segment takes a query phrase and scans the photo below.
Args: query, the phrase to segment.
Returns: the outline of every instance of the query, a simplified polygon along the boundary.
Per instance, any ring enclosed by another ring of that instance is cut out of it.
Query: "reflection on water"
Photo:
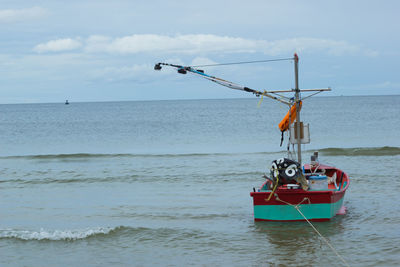
[[[325,242],[314,230],[307,222],[255,222],[255,230],[257,234],[266,239],[270,245],[269,251],[274,255],[274,263],[288,263],[292,264],[295,262],[299,263],[303,261],[318,263],[318,258],[329,258],[336,257],[333,252]],[[328,241],[334,236],[342,234],[344,229],[342,223],[344,216],[336,216],[333,220],[326,222],[311,222],[317,229]],[[335,248],[339,251],[340,251],[340,248]]]

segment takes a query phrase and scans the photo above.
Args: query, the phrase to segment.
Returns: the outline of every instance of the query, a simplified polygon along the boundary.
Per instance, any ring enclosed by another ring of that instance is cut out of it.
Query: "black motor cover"
[[[299,163],[290,159],[285,158],[282,158],[275,160],[272,162],[271,173],[271,177],[273,177],[275,183],[278,179],[278,185],[294,183],[300,183],[301,178],[304,177],[302,173],[301,167]]]

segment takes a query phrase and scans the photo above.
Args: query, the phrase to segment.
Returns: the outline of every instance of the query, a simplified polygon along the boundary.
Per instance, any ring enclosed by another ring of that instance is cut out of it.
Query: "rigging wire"
[[[190,67],[196,68],[199,67],[209,67],[214,66],[231,65],[247,64],[256,63],[270,62],[279,61],[283,61],[294,60],[294,58],[280,58],[282,59],[278,59],[262,60],[253,61],[235,62],[225,63],[213,64],[201,65],[197,65],[187,66]]]

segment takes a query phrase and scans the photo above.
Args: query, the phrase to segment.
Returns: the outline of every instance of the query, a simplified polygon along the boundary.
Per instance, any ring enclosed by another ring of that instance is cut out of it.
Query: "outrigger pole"
[[[300,93],[303,92],[316,92],[302,99],[308,98],[324,91],[330,91],[330,88],[324,89],[306,89],[300,90],[298,83],[298,63],[299,59],[296,53],[295,53],[293,58],[278,59],[270,60],[264,60],[244,62],[228,63],[208,65],[198,66],[185,66],[166,63],[157,63],[154,67],[155,70],[161,70],[163,66],[168,66],[176,68],[178,73],[183,74],[191,73],[226,87],[237,90],[240,90],[252,93],[258,97],[261,96],[265,96],[285,104],[289,106],[289,110],[292,105],[296,105],[296,133],[297,153],[297,159],[300,164],[302,160],[301,155],[301,137],[300,133],[301,131],[300,118],[301,102],[302,100]],[[284,60],[294,60],[295,84],[295,88],[290,90],[267,91],[265,90],[261,91],[253,89],[213,76],[206,74],[203,70],[196,68],[199,67],[215,66],[226,65],[256,63],[275,61],[281,61]],[[294,99],[279,94],[281,93],[294,93],[295,93]],[[289,117],[289,126],[291,121]],[[289,112],[289,116],[290,118],[290,110]]]
[[[205,71],[200,69],[195,69],[194,67],[177,65],[166,63],[157,63],[154,67],[155,70],[160,70],[162,69],[161,65],[174,67],[177,68],[177,72],[181,74],[187,74],[187,72],[200,76],[206,79],[226,87],[237,90],[240,90],[252,93],[258,97],[262,95],[269,97],[273,99],[281,102],[290,106],[290,102],[274,96],[270,94],[266,91],[262,92],[254,89],[231,82],[214,76],[209,75],[203,72]],[[278,92],[280,91],[276,91],[274,92]],[[227,64],[222,64],[225,65]]]

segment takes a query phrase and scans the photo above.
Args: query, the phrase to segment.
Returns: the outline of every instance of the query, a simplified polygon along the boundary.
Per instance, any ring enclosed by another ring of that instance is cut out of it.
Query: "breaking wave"
[[[73,230],[47,230],[41,229],[38,231],[7,229],[0,229],[0,239],[11,239],[23,241],[42,241],[40,242],[50,241],[61,242],[59,241],[71,242],[93,238],[104,238],[109,239],[115,237],[119,237],[123,236],[136,242],[158,242],[163,241],[167,243],[172,240],[185,240],[189,238],[195,239],[205,237],[206,234],[202,231],[196,230],[179,229],[171,228],[157,228],[137,227],[119,226],[117,227],[102,227]]]
[[[320,149],[319,151],[324,154],[330,156],[391,156],[400,155],[400,147],[393,147],[386,146],[382,147],[376,147],[354,148],[330,148]]]
[[[67,241],[71,241],[83,239],[96,236],[105,236],[122,230],[126,227],[118,226],[120,227],[109,228],[111,227],[97,227],[92,229],[88,228],[87,229],[67,230],[47,230],[41,229],[38,231],[21,230],[9,229],[0,229],[0,239],[15,239],[28,241],[29,240],[35,240],[42,241],[40,240],[54,241],[58,241],[62,240]]]
[[[204,157],[210,157],[244,155],[274,155],[272,154],[282,155],[282,153],[286,153],[286,151],[263,151],[265,152],[223,153],[185,153],[169,154],[170,153],[163,154],[135,154],[125,153],[107,154],[85,153],[61,154],[52,154],[30,155],[0,156],[0,159],[17,159],[40,160],[58,160],[62,161],[75,160],[86,160],[104,158],[173,158]],[[383,147],[369,147],[347,148],[327,148],[319,149],[320,152],[331,156],[385,156],[400,155],[400,147],[395,147],[385,146]],[[306,152],[312,152],[315,150],[310,150]]]

